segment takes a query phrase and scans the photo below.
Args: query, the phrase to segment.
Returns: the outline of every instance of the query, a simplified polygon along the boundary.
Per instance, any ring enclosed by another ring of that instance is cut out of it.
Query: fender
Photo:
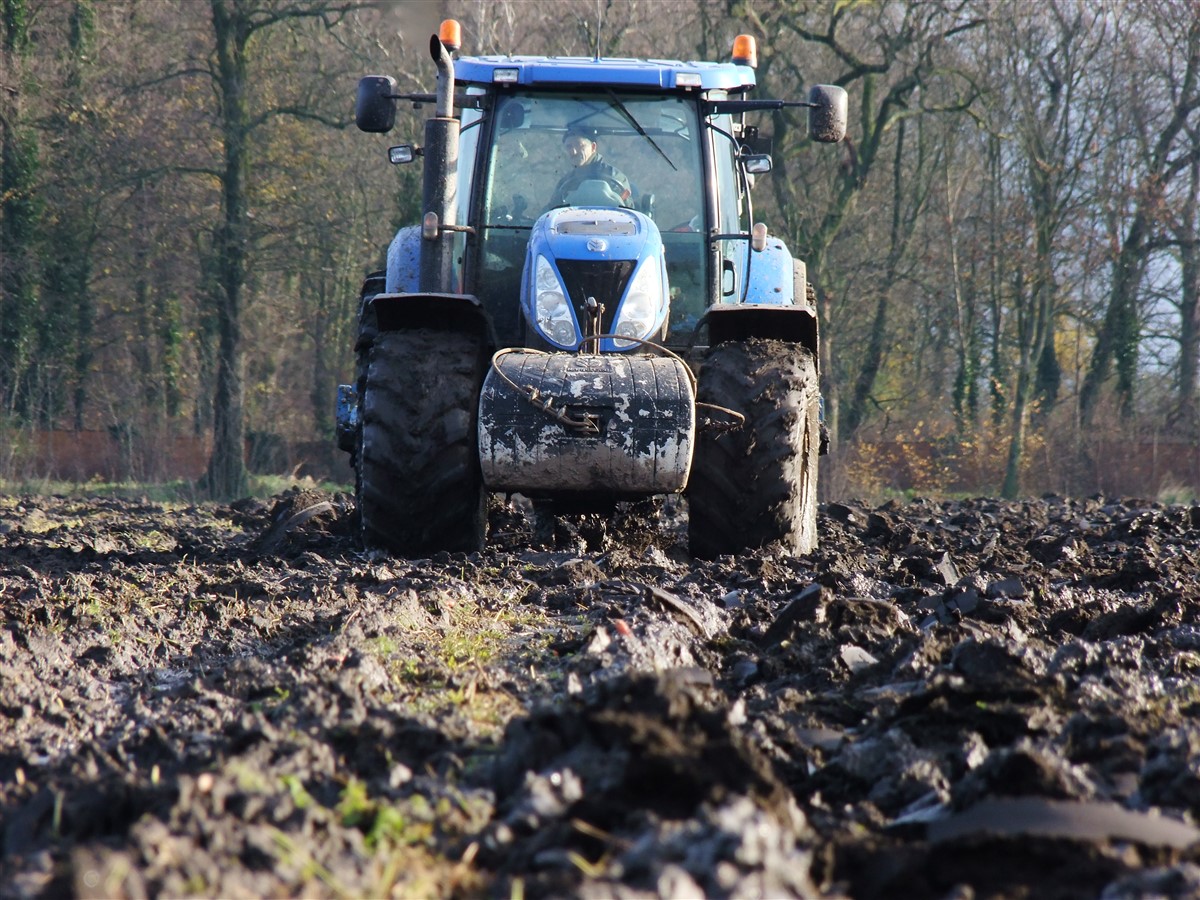
[[[708,329],[708,342],[711,347],[726,341],[740,341],[752,338],[779,340],[800,344],[811,352],[819,368],[819,332],[817,311],[809,299],[805,262],[792,258],[779,241],[778,248],[759,271],[765,279],[767,269],[778,280],[785,261],[790,271],[789,276],[775,282],[774,296],[787,297],[787,303],[778,301],[715,305],[706,312],[700,324]],[[758,257],[768,253],[766,249],[756,256],[755,265],[759,264]],[[749,299],[757,278],[752,278],[752,287],[747,293]]]
[[[420,264],[422,247],[421,228],[415,225],[399,228],[388,248],[385,289],[364,304],[366,315],[372,316],[379,331],[421,328],[446,328],[471,333],[484,340],[492,350],[497,344],[493,325],[478,298],[468,294],[421,292],[419,286]]]
[[[710,308],[701,321],[701,325],[707,326],[709,337],[708,344],[712,346],[729,341],[742,341],[753,338],[776,340],[800,344],[811,351],[815,358],[818,354],[818,328],[816,316],[809,308],[794,305],[788,306],[736,304],[724,304]]]
[[[473,295],[446,293],[380,293],[369,299],[366,304],[369,314],[373,314],[379,332],[424,328],[445,329],[472,334],[494,350],[497,343],[492,323],[478,298]]]
[[[361,306],[359,339],[356,344],[356,366],[355,383],[338,385],[336,407],[335,432],[339,448],[352,454],[356,452],[360,417],[360,390],[366,376],[367,361],[376,336],[381,332],[423,328],[449,330],[472,335],[482,357],[496,350],[496,340],[493,327],[479,300],[472,295],[424,293],[368,293],[368,288],[382,280],[377,274],[368,277],[364,285],[364,298]]]

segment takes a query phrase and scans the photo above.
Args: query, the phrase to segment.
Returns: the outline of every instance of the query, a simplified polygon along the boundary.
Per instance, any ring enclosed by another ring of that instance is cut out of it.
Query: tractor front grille
[[[558,259],[558,265],[578,321],[585,334],[588,328],[589,316],[586,298],[592,297],[604,307],[601,319],[601,333],[612,333],[618,304],[627,287],[635,266],[635,260],[606,261]]]

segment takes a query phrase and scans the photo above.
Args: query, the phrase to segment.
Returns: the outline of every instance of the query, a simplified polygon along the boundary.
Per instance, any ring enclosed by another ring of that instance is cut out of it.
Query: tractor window
[[[578,202],[596,205],[609,202],[634,208],[653,218],[663,236],[672,300],[671,324],[696,320],[705,308],[705,261],[703,182],[696,101],[680,96],[623,94],[601,89],[585,93],[541,92],[500,94],[495,105],[491,152],[486,166],[487,182],[476,292],[493,309],[484,295],[495,295],[496,304],[510,303],[515,318],[529,229],[539,216],[561,202],[555,192],[575,167],[563,144],[569,132],[583,132],[594,145],[603,165],[614,168],[620,176],[609,180],[617,194],[627,180],[628,194],[607,200],[594,196]],[[502,331],[510,314],[494,314]]]
[[[718,196],[719,230],[721,234],[747,234],[750,228],[746,198],[742,195],[737,173],[741,170],[737,158],[737,146],[730,133],[729,116],[714,117],[712,135]],[[722,269],[720,302],[737,302],[742,298],[749,245],[746,239],[728,239],[720,241],[720,256]]]
[[[461,225],[470,221],[470,200],[472,196],[473,184],[482,118],[482,112],[472,108],[464,108],[461,113],[461,123],[456,181],[456,223]],[[466,246],[466,234],[458,231],[454,237],[456,268],[458,278],[461,284]],[[476,93],[479,89],[471,89],[470,93]]]
[[[466,108],[461,111],[461,121],[457,175],[457,223],[462,224],[468,222],[470,215],[470,206],[479,140],[483,115],[481,111],[471,108]]]

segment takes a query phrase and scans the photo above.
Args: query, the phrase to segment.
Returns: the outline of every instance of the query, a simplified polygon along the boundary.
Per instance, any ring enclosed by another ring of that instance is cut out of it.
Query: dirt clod
[[[170,508],[141,500],[0,498],[0,897],[278,896],[579,896],[1122,897],[1194,895],[1200,882],[1200,726],[1199,509],[1100,498],[831,505],[821,511],[819,550],[796,558],[770,551],[700,562],[689,557],[680,503],[633,504],[603,523],[593,514],[546,523],[516,504],[492,504],[488,551],[408,560],[357,548],[348,497],[294,490],[268,501]]]

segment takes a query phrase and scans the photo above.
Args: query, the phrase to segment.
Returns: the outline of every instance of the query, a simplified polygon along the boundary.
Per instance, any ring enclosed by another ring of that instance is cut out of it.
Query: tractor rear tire
[[[819,439],[819,391],[815,358],[806,347],[787,342],[754,339],[712,346],[702,366],[697,386],[697,401],[734,409],[747,417],[740,429],[722,432],[707,430],[698,434],[688,491],[690,551],[694,557],[709,558],[775,544],[794,554],[808,553],[816,548],[817,478]]]
[[[468,334],[431,329],[379,332],[371,346],[361,402],[361,436],[358,457],[358,502],[362,543],[369,548],[381,548],[400,555],[418,557],[438,551],[475,551],[483,548],[486,523],[486,497],[479,466],[476,425],[479,393],[486,362],[480,341]]]

